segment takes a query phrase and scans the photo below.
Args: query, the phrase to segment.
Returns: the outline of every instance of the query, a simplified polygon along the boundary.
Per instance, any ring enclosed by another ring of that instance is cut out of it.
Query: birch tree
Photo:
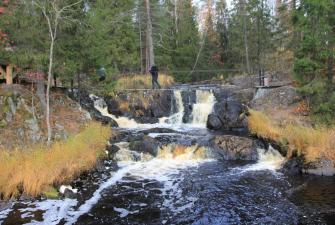
[[[59,23],[63,20],[71,20],[71,14],[73,11],[75,6],[81,3],[83,0],[76,1],[71,3],[66,1],[58,0],[41,0],[37,1],[33,1],[33,3],[42,13],[47,23],[49,35],[50,42],[49,49],[49,55],[48,74],[47,79],[46,102],[46,117],[47,133],[48,131],[47,138],[47,143],[50,144],[52,136],[52,129],[50,119],[50,88],[53,75],[54,52],[55,44],[58,32]]]

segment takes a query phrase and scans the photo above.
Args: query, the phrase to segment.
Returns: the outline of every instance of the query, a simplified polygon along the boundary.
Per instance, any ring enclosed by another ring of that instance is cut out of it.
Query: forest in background
[[[335,117],[334,66],[335,27],[335,0],[277,0],[273,9],[266,0],[233,0],[229,9],[225,0],[203,0],[200,8],[191,0],[57,0],[53,1],[39,0],[34,1],[18,0],[11,0],[0,3],[5,12],[0,15],[0,64],[14,64],[16,74],[23,74],[29,71],[36,71],[45,74],[50,73],[66,86],[83,74],[93,80],[98,80],[97,71],[103,68],[106,72],[106,88],[113,89],[115,81],[121,74],[145,74],[154,63],[161,71],[172,75],[177,82],[191,82],[223,77],[233,74],[257,74],[261,71],[279,76],[293,76],[300,91],[306,98],[316,119],[330,125]],[[53,62],[50,67],[50,51],[52,42]]]

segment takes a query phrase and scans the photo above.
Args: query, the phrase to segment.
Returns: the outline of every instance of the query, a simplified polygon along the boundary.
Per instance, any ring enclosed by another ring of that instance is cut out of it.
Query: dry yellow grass
[[[282,133],[282,129],[274,124],[273,123],[271,119],[263,113],[262,112],[250,110],[250,115],[248,119],[248,125],[251,130],[251,132],[255,134],[259,137],[266,138],[264,139],[276,140],[280,137]]]
[[[81,172],[94,167],[98,157],[102,154],[107,141],[111,134],[110,128],[104,127],[97,123],[90,123],[78,134],[69,138],[67,141],[56,142],[49,148],[41,146],[36,146],[28,150],[18,150],[11,152],[0,150],[0,189],[1,197],[5,199],[11,198],[23,193],[32,196],[38,196],[53,185],[58,185],[69,180]]]
[[[150,75],[127,75],[117,79],[115,87],[116,87],[116,91],[120,91],[126,89],[148,89],[152,87],[151,79]],[[158,81],[162,88],[167,88],[174,84],[174,80],[173,77],[165,74],[159,74]]]
[[[265,138],[276,142],[288,145],[290,152],[288,155],[289,158],[295,150],[299,155],[303,155],[306,161],[313,161],[319,158],[327,158],[335,162],[335,129],[319,129],[307,127],[291,123],[279,125],[277,124],[262,112],[250,110],[250,115],[248,121],[249,128],[251,132],[259,137]]]

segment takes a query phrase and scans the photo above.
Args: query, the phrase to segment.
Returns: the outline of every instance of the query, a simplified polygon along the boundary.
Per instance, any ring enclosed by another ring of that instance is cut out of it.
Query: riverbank
[[[20,149],[10,152],[0,148],[0,192],[3,198],[7,199],[24,195],[32,197],[36,197],[41,195],[45,195],[49,190],[54,188],[58,189],[59,186],[68,182],[76,176],[83,172],[91,169],[95,166],[98,159],[103,156],[107,140],[111,137],[111,131],[109,127],[104,127],[97,123],[90,123],[83,128],[81,132],[63,141],[54,142],[50,147],[39,145],[26,149]]]
[[[320,175],[335,175],[335,130],[331,128],[316,128],[304,126],[303,125],[291,122],[279,121],[261,111],[249,110],[250,115],[248,118],[248,125],[250,132],[258,137],[277,144],[285,151],[287,159],[291,159],[295,157],[302,157],[304,165],[302,165],[302,171],[305,172]]]
[[[53,131],[53,144],[47,148],[45,145],[46,137],[45,114],[45,104],[43,96],[36,90],[36,86],[24,85],[0,85],[0,199],[14,199],[21,196],[32,197],[42,196],[49,197],[56,197],[59,193],[58,189],[60,185],[67,183],[85,171],[92,169],[103,155],[108,139],[112,136],[110,127],[101,125],[97,122],[92,122],[91,117],[79,104],[68,97],[67,93],[60,89],[54,89],[51,93],[51,123]]]

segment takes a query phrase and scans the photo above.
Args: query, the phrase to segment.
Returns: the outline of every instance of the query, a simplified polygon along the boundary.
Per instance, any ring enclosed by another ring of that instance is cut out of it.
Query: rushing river
[[[114,160],[105,160],[102,171],[92,171],[72,183],[78,190],[77,197],[72,199],[46,200],[47,199],[35,200],[23,199],[12,203],[11,207],[0,212],[0,224],[44,224],[48,225],[65,224],[115,224],[119,225],[126,224],[177,224],[212,225],[235,224],[335,224],[335,183],[334,178],[310,177],[288,177],[278,171],[285,160],[277,151],[271,148],[258,150],[258,161],[253,162],[233,161],[224,161],[213,158],[208,148],[199,146],[187,140],[196,140],[207,135],[212,135],[205,127],[206,120],[213,107],[215,99],[210,91],[197,91],[197,102],[193,108],[192,119],[189,124],[183,124],[182,119],[184,110],[180,91],[175,91],[176,112],[167,118],[161,118],[159,124],[139,124],[134,121],[124,117],[116,117],[109,114],[102,99],[92,96],[95,100],[95,106],[103,115],[111,117],[117,121],[120,126],[120,132],[125,132],[129,135],[138,135],[153,127],[174,129],[174,132],[149,133],[149,137],[158,137],[167,139],[169,144],[160,148],[155,159],[148,154],[135,152],[130,149],[128,142],[120,142],[115,144],[121,149],[115,154]],[[183,146],[179,143],[188,143]]]

